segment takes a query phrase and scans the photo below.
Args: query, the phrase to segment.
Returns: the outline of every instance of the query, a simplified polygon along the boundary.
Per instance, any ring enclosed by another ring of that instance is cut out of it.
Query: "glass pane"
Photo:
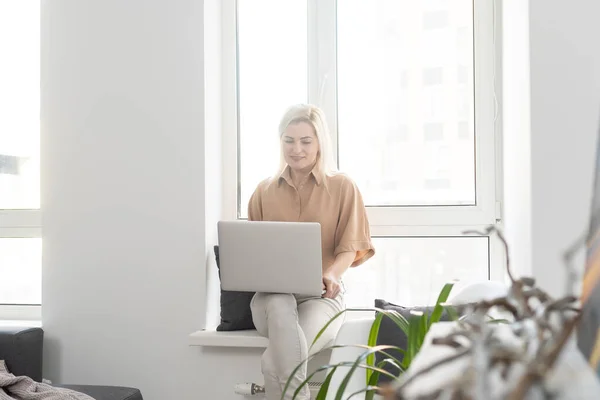
[[[37,209],[40,205],[40,167],[39,163],[40,133],[40,4],[39,0],[0,0],[0,209]]]
[[[42,281],[41,283],[42,242],[42,238],[0,238],[0,287],[0,304],[41,304]]]
[[[349,270],[344,277],[344,283],[346,287],[346,306],[373,307],[376,297],[396,304],[408,306],[435,304],[438,295],[444,284],[455,279],[461,280],[455,286],[453,294],[469,283],[487,280],[489,272],[488,252],[489,254],[488,237],[434,237],[430,238],[373,238],[377,254],[363,265]]]
[[[238,0],[238,47],[239,111],[240,147],[239,151],[240,173],[240,216],[246,218],[248,201],[258,183],[276,173],[279,163],[279,146],[278,127],[279,121],[286,109],[293,104],[307,102],[308,85],[307,80],[307,0]]]
[[[396,205],[475,205],[475,162],[473,52],[473,0],[436,1],[432,0],[345,0],[337,2],[338,22],[338,99],[339,155],[340,169],[353,177],[363,192],[367,205],[375,206]]]

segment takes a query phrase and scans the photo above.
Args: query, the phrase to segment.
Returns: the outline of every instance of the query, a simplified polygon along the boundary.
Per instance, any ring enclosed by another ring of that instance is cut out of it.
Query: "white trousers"
[[[271,400],[282,400],[283,390],[287,381],[294,369],[308,357],[308,350],[320,330],[338,313],[345,308],[342,293],[336,299],[327,299],[319,297],[310,297],[287,294],[278,294],[256,293],[251,302],[251,308],[254,323],[258,332],[262,335],[269,338],[269,344],[262,357],[262,371],[265,381],[266,399]],[[344,320],[344,315],[340,315],[327,329],[310,350],[311,355],[333,342]],[[292,399],[294,392],[306,378],[307,374],[306,363],[299,369],[291,381],[284,399]],[[310,400],[310,394],[306,385],[295,399]]]

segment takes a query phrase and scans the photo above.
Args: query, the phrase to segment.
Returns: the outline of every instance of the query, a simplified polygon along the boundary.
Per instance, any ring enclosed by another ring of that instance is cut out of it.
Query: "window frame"
[[[42,214],[40,208],[30,209],[26,208],[20,209],[6,209],[0,208],[0,239],[27,239],[31,238],[42,239]],[[0,321],[12,320],[25,321],[37,321],[41,320],[41,304],[3,304],[0,298]],[[30,7],[34,10],[35,14],[31,16],[36,18],[39,23],[41,8],[40,4],[30,3]],[[39,36],[39,25],[31,38]],[[35,111],[39,113],[39,108]]]
[[[476,205],[438,206],[369,206],[367,210],[370,222],[373,226],[470,225],[487,225],[496,223],[496,188],[495,179],[488,179],[496,176],[495,148],[494,53],[494,3],[482,0],[473,0],[474,75],[475,165]],[[322,107],[328,119],[335,155],[338,160],[337,92],[336,87],[336,63],[337,59],[336,36],[336,24],[329,21],[336,21],[336,0],[308,0],[309,16],[309,41],[309,101]]]
[[[476,205],[428,206],[367,206],[372,237],[450,237],[463,236],[465,231],[471,230],[484,231],[490,224],[502,228],[501,204],[499,200],[501,195],[501,135],[496,87],[500,87],[496,77],[500,47],[496,39],[498,31],[496,24],[497,3],[484,0],[473,0],[473,10],[475,159]],[[237,85],[237,0],[224,0],[222,4],[222,71],[223,181],[222,196],[223,202],[222,217],[229,220],[240,219],[239,210],[239,138]],[[336,79],[336,25],[329,22],[336,19],[336,0],[307,0],[308,14],[309,82],[308,93],[309,101],[323,108],[327,118],[336,159],[338,158],[338,141]],[[505,257],[502,243],[493,235],[489,240],[488,275],[491,280],[505,281]]]
[[[11,238],[42,238],[41,209],[0,209],[0,239]],[[0,321],[5,320],[34,321],[41,320],[41,304],[8,304],[0,303]]]

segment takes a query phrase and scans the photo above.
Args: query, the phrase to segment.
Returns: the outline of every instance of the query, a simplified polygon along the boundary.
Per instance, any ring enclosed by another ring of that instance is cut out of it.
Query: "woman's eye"
[[[312,140],[304,140],[300,143],[304,144],[308,144],[307,145],[312,143]]]

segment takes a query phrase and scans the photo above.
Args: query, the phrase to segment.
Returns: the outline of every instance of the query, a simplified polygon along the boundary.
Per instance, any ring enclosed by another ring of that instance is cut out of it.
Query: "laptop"
[[[286,293],[322,297],[322,273],[321,228],[319,223],[250,221],[219,221],[218,226],[219,254],[221,284],[222,290],[251,292]]]

